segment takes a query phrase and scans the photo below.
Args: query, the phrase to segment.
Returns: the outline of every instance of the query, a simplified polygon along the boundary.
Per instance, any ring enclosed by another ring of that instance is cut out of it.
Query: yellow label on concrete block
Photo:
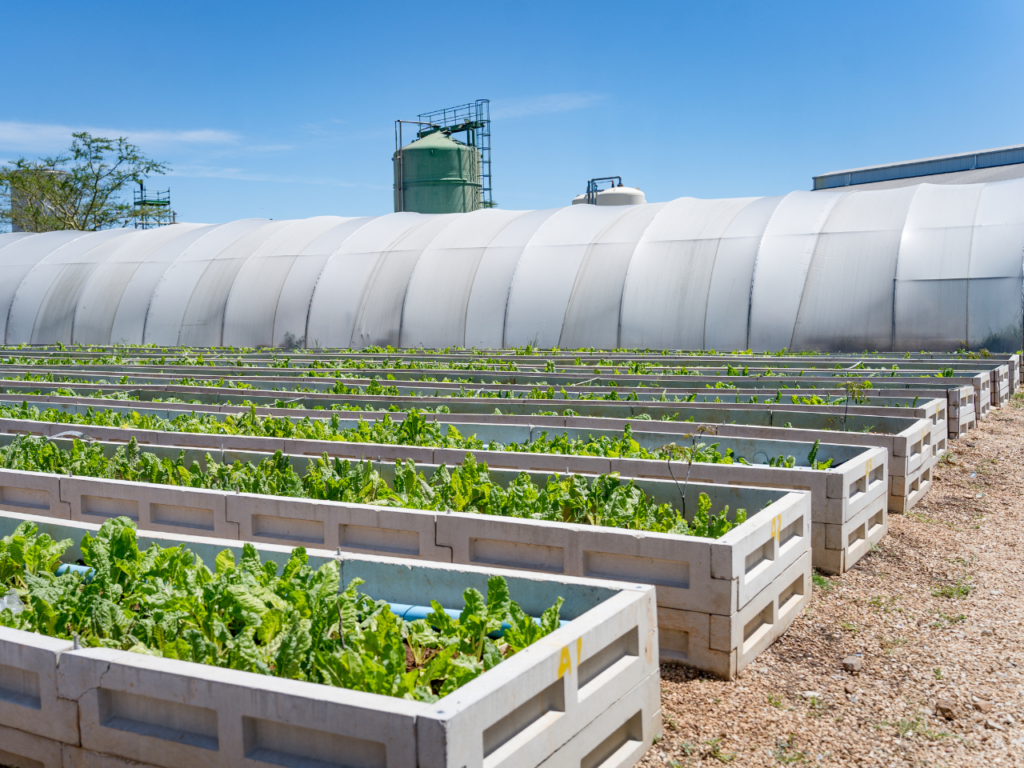
[[[560,662],[558,670],[558,679],[561,679],[566,672],[571,672],[571,660],[568,646],[561,650]]]

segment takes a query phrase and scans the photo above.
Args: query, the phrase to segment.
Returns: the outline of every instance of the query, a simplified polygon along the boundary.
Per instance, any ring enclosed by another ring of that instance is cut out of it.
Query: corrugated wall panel
[[[418,260],[411,278],[403,309],[400,342],[403,347],[443,348],[451,346],[461,346],[465,343],[467,310],[477,270],[487,248],[498,235],[525,212],[483,209],[458,219],[439,234]]]
[[[748,346],[756,350],[777,350],[790,346],[804,285],[819,233],[833,208],[848,191],[830,192],[798,192],[788,194],[775,210],[768,224],[756,258],[752,286]]]
[[[509,346],[538,345],[542,347],[552,347],[558,344],[568,304],[577,273],[591,243],[606,228],[629,211],[627,206],[576,205],[562,210],[550,218],[541,226],[522,253],[514,275],[508,301],[504,345]]]
[[[222,343],[229,346],[266,346],[274,344],[274,324],[282,288],[299,254],[327,231],[344,222],[340,217],[324,216],[295,222],[276,237],[262,245],[243,261],[227,295],[224,311],[224,325]]]
[[[890,349],[892,342],[893,314],[893,288],[902,232],[916,187],[904,187],[890,190],[851,192],[835,206],[818,239],[805,286],[790,348],[796,350],[837,349]]]
[[[515,270],[524,249],[540,227],[561,209],[547,209],[528,212],[511,223],[497,235],[484,251],[477,268],[466,310],[465,347],[470,348],[500,348],[503,344],[508,301]]]

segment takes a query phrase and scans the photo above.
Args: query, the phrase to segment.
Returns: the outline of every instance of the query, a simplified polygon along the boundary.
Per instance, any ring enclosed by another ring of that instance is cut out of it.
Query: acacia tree
[[[137,206],[127,196],[129,187],[139,184],[150,175],[166,173],[170,168],[167,164],[150,159],[124,137],[114,140],[75,132],[70,148],[57,156],[28,160],[23,157],[6,166],[0,166],[0,222],[30,232],[61,230],[93,231],[120,226],[125,227],[145,216],[163,222],[169,221],[174,215],[167,207]]]

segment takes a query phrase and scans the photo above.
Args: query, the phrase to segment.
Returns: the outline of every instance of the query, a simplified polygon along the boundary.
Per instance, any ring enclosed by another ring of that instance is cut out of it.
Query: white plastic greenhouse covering
[[[0,235],[0,313],[5,343],[146,343],[203,346],[304,345],[308,347],[504,347],[526,345],[597,348],[891,350],[951,348],[962,343],[1002,351],[1020,348],[1024,247],[1024,179],[969,185],[921,185],[883,190],[798,191],[782,197],[706,200],[689,198],[638,206],[579,206],[529,212],[492,209],[453,215],[392,214],[365,218],[320,217],[293,221],[244,220],[220,225],[178,224],[157,229]]]

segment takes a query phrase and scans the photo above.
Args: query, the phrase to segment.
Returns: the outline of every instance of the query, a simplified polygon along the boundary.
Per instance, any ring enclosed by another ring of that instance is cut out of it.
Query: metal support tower
[[[134,192],[134,205],[142,214],[135,222],[135,229],[147,229],[162,226],[176,222],[176,214],[170,207],[170,195],[169,190],[158,191],[146,190],[143,181],[139,181],[139,189]]]
[[[495,206],[492,194],[490,118],[488,99],[479,99],[474,102],[421,114],[417,120],[434,126],[418,133],[421,137],[439,129],[447,134],[465,132],[467,136],[466,143],[478,149],[480,153],[481,171],[481,191],[482,207],[491,208]]]

